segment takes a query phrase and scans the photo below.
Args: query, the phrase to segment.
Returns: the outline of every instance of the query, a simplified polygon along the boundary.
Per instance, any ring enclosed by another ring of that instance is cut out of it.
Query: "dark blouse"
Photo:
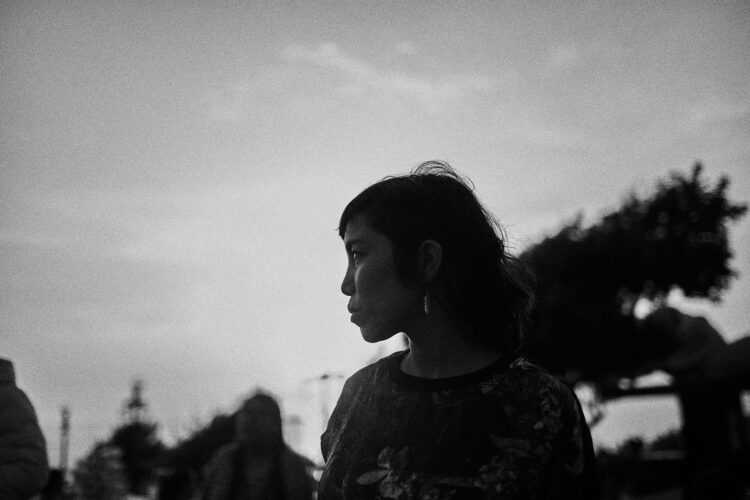
[[[322,450],[326,463],[319,485],[319,500],[350,499],[461,499],[482,498],[505,499],[562,499],[595,498],[596,487],[591,439],[575,394],[556,378],[522,358],[504,357],[475,373],[444,379],[425,379],[407,375],[400,370],[400,363],[408,351],[401,351],[362,369],[348,379],[321,440]]]

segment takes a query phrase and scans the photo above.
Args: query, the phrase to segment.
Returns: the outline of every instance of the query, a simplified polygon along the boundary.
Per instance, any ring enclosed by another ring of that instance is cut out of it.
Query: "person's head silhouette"
[[[235,429],[235,439],[245,451],[252,453],[270,453],[278,451],[283,447],[283,442],[281,412],[279,406],[271,396],[264,394],[256,394],[245,401],[237,413]]]

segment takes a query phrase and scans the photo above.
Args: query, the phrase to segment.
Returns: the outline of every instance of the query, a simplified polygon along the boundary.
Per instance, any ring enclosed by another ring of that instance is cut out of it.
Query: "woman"
[[[349,298],[350,316],[367,342],[379,342],[403,331],[409,339],[409,349],[384,358],[356,373],[346,383],[321,442],[326,465],[319,484],[319,500],[385,498],[409,499],[466,498],[528,499],[541,498],[590,498],[595,488],[590,437],[574,393],[561,382],[515,354],[520,345],[522,328],[532,297],[519,263],[507,253],[499,225],[474,196],[472,188],[444,162],[427,162],[408,175],[388,178],[367,188],[347,205],[338,226],[349,259],[341,289]]]
[[[202,498],[208,500],[310,500],[312,496],[311,480],[306,470],[309,461],[291,450],[284,442],[282,431],[282,421],[280,409],[275,400],[269,395],[258,393],[245,401],[237,413],[235,423],[235,442],[225,445],[217,451],[207,467],[206,482]]]

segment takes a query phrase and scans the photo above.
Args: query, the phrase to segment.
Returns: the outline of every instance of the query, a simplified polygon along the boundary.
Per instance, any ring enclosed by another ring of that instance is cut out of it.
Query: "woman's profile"
[[[532,296],[523,268],[507,251],[501,227],[477,199],[472,186],[444,162],[426,162],[407,175],[386,178],[366,188],[345,207],[338,229],[349,261],[341,289],[347,297],[351,319],[367,342],[379,342],[402,332],[409,338],[409,348],[384,358],[358,371],[347,381],[321,440],[325,466],[319,485],[319,500],[387,498],[401,499],[484,498],[513,499],[557,498],[561,499],[594,498],[596,493],[590,436],[574,393],[556,378],[517,355]]]

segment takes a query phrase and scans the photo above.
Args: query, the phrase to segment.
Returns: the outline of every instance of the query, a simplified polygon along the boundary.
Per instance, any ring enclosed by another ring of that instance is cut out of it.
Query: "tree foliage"
[[[147,482],[154,479],[154,472],[165,451],[165,447],[158,437],[157,431],[158,426],[154,423],[135,421],[123,425],[115,429],[109,441],[110,444],[120,450],[125,476],[129,485],[129,491],[138,494],[145,493]]]
[[[142,399],[142,381],[136,380],[132,387],[131,397],[126,400],[123,423],[114,429],[110,437],[105,441],[97,443],[87,457],[78,464],[74,475],[77,487],[81,490],[84,498],[120,498],[121,490],[141,495],[146,493],[150,482],[156,479],[156,470],[164,460],[166,448],[158,436],[158,424],[152,422],[146,418],[146,404]]]
[[[746,213],[746,205],[732,203],[727,197],[728,179],[722,176],[713,186],[702,177],[702,165],[697,164],[689,175],[674,173],[666,180],[658,183],[654,194],[643,198],[631,194],[619,209],[605,215],[594,224],[585,227],[580,216],[523,253],[521,257],[535,272],[537,279],[537,303],[534,314],[534,326],[527,338],[525,349],[527,355],[556,372],[576,372],[585,379],[594,380],[606,373],[627,372],[654,351],[648,339],[640,338],[634,326],[633,307],[640,297],[661,302],[673,288],[680,288],[687,297],[700,297],[718,301],[735,273],[729,266],[732,255],[728,240],[728,224]]]
[[[89,454],[78,462],[73,472],[75,483],[76,497],[86,500],[119,500],[125,497],[127,489],[126,480],[124,476],[120,450],[103,442],[97,442]]]
[[[190,470],[199,475],[202,470],[219,447],[232,441],[234,433],[235,422],[235,414],[217,414],[209,424],[196,430],[189,436],[175,445],[169,452],[167,460],[169,465],[176,468]]]

